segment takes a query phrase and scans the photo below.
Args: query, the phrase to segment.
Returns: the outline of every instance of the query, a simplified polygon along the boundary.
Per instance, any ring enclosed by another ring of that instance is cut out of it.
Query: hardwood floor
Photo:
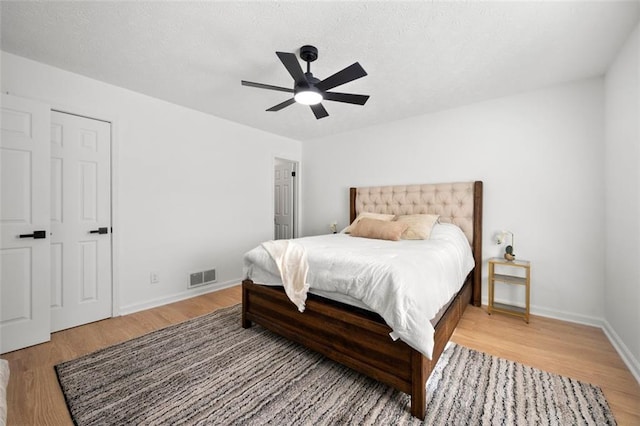
[[[507,315],[496,314],[488,315],[485,308],[469,306],[454,333],[452,340],[464,346],[540,369],[569,377],[599,386],[602,390],[619,425],[640,425],[640,386],[626,366],[601,329],[593,327],[536,316],[531,316],[530,323],[526,324],[522,319]]]
[[[597,385],[602,388],[619,425],[640,425],[640,387],[600,329],[540,317],[532,316],[529,324],[518,318],[496,314],[489,316],[484,309],[469,306],[453,336],[453,341],[468,347]],[[241,292],[238,286],[191,299],[129,315],[110,319],[55,333],[50,342],[2,355],[10,363],[11,373],[8,391],[8,425],[72,425],[53,367],[56,364],[191,318],[241,302]]]
[[[231,288],[156,308],[124,316],[109,319],[54,333],[50,342],[2,355],[10,364],[10,378],[7,395],[8,403],[7,425],[73,425],[67,409],[53,366],[59,363],[148,333],[155,330],[199,316],[220,308],[240,303],[241,299],[241,286]]]

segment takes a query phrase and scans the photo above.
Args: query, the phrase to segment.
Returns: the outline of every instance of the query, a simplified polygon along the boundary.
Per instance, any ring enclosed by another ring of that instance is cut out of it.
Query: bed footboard
[[[464,310],[471,300],[471,281],[469,278],[436,326],[433,362],[400,340],[394,341],[388,336],[391,330],[377,314],[312,295],[308,296],[305,312],[301,314],[290,301],[281,287],[260,286],[247,279],[242,284],[242,327],[247,328],[254,322],[282,336],[299,343],[359,372],[411,395],[411,414],[423,420],[426,414],[426,381],[450,337]]]

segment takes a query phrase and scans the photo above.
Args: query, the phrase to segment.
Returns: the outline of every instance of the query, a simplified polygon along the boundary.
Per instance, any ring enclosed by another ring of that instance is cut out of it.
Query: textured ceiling
[[[511,2],[382,2],[360,1],[329,2],[307,1],[285,2],[17,2],[1,1],[2,50],[256,128],[300,140],[309,139],[587,77],[602,75],[640,17],[639,1]],[[317,121],[308,107],[295,104],[277,113],[264,110],[287,99],[289,94],[241,86],[240,79],[289,87],[293,81],[276,56],[275,51],[297,52],[303,44],[312,44],[319,48],[319,59],[311,65],[313,74],[322,79],[358,60],[369,75],[333,90],[343,92],[366,94],[372,96],[364,107],[324,101],[330,116]]]

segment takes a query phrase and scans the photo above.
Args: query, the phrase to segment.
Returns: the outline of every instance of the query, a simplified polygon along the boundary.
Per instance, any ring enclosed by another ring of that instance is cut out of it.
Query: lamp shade
[[[323,101],[323,97],[319,90],[318,90],[313,87],[309,87],[305,88],[302,88],[296,91],[294,98],[296,102],[306,105],[314,105]]]

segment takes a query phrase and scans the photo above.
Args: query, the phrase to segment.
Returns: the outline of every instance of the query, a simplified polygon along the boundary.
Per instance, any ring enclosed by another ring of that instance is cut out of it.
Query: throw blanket
[[[262,245],[274,261],[278,269],[286,293],[289,298],[297,307],[300,312],[304,312],[309,285],[307,281],[308,266],[306,250],[303,246],[290,240],[277,240],[262,243]]]

